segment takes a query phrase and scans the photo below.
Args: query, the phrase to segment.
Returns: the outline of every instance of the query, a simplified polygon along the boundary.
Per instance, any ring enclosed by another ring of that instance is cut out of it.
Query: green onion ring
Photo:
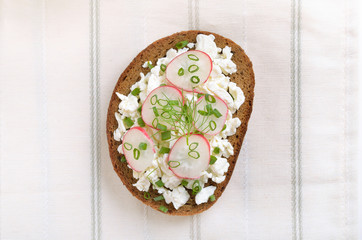
[[[127,150],[132,150],[133,147],[132,144],[131,144],[127,142],[124,143],[124,148]],[[127,146],[128,146],[128,147],[127,148]]]

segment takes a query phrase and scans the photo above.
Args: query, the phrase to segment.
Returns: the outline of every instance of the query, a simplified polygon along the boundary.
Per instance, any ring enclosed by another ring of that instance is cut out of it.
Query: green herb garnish
[[[165,213],[168,212],[168,208],[162,205],[159,207],[159,211],[160,210]]]
[[[186,41],[181,41],[176,44],[175,47],[178,49],[184,48],[188,43],[188,41],[184,40]]]
[[[161,71],[165,72],[166,70],[166,65],[165,64],[161,64],[160,68],[161,70]]]
[[[154,67],[149,60],[147,63],[149,69],[152,69]]]
[[[178,161],[169,161],[168,164],[170,168],[178,168],[176,167],[180,166],[181,163]]]
[[[178,71],[178,75],[181,76],[185,75],[184,74],[184,69],[182,68],[181,67]]]
[[[156,125],[156,128],[162,131],[166,131],[167,129],[168,128],[164,125],[159,123]]]
[[[210,157],[210,161],[209,164],[212,165],[216,162],[217,158],[215,156],[211,155]]]
[[[187,181],[183,179],[181,183],[182,186],[186,187],[188,185],[188,181]]]
[[[215,195],[211,195],[209,198],[211,202],[215,201]]]
[[[137,119],[137,122],[140,127],[145,127],[145,124],[142,118],[141,117]]]
[[[121,158],[121,162],[126,162],[126,160],[125,156],[122,156]]]
[[[194,195],[201,191],[202,188],[201,187],[199,180],[195,180],[192,186],[193,195]]]
[[[144,198],[147,200],[150,199],[150,193],[149,192],[145,192],[144,194]]]
[[[127,142],[126,141],[123,145],[126,150],[132,150],[133,147],[132,144],[131,144]]]
[[[131,118],[127,117],[126,116],[123,120],[123,122],[126,128],[129,128],[133,126],[134,122]]]
[[[136,148],[134,148],[133,151],[133,155],[136,160],[138,160],[140,156],[140,150]]]
[[[161,154],[169,153],[170,152],[170,148],[166,147],[161,147],[160,151],[158,152]]]
[[[141,91],[140,88],[136,88],[130,93],[134,96],[138,96]]]
[[[191,60],[195,61],[199,61],[199,59],[196,55],[192,54],[188,54],[188,58]]]
[[[219,147],[215,147],[213,151],[213,153],[218,154],[220,153],[220,148]]]
[[[159,195],[161,196],[158,196],[152,199],[155,201],[159,201],[164,200],[164,199],[163,195]]]
[[[158,180],[158,181],[154,183],[159,187],[163,187],[164,186],[164,182],[163,184],[162,180]]]
[[[167,140],[171,139],[171,132],[169,131],[164,131],[166,132],[162,132],[161,135],[161,139],[163,140]]]
[[[188,71],[191,73],[193,73],[199,70],[199,67],[197,65],[193,64],[189,66]]]
[[[146,150],[147,148],[147,143],[143,142],[142,141],[139,145],[139,149],[142,150]]]
[[[191,80],[192,83],[196,84],[200,82],[200,80],[198,76],[192,76],[190,80]]]

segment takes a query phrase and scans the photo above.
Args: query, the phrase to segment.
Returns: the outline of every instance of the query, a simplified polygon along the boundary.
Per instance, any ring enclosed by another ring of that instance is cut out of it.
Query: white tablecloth
[[[356,192],[357,142],[357,38],[356,17],[358,1],[352,0],[224,0],[154,1],[100,0],[0,0],[0,7],[0,201],[0,239],[156,239],[250,239],[261,240],[316,239],[357,239],[357,196]],[[113,170],[108,153],[105,130],[107,108],[113,88],[119,76],[135,55],[153,41],[176,32],[188,29],[198,29],[216,32],[232,39],[243,47],[253,62],[256,79],[254,108],[247,135],[232,178],[222,197],[210,210],[193,217],[177,217],[164,215],[145,206],[127,191]]]

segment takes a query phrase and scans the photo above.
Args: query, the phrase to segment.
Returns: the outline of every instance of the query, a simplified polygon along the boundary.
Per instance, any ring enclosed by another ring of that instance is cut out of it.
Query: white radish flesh
[[[219,97],[206,94],[198,99],[197,104],[196,111],[196,115],[194,124],[197,129],[198,130],[208,135],[215,135],[219,133],[223,128],[227,118],[228,110],[227,104],[221,99]]]
[[[168,121],[174,116],[172,116],[169,111],[171,107],[178,111],[180,111],[183,101],[183,97],[181,91],[176,88],[172,86],[162,86],[155,89],[148,95],[143,104],[141,113],[143,121],[149,126],[153,128],[158,129],[157,124],[163,124],[168,129],[172,128]],[[167,108],[168,110],[162,110]]]
[[[128,163],[133,170],[137,172],[141,172],[145,171],[148,167],[152,165],[152,161],[154,157],[155,150],[153,146],[153,142],[147,133],[143,128],[139,127],[134,127],[129,130],[125,134],[123,139],[122,148],[124,155]],[[139,145],[142,143],[146,143],[147,146],[145,150],[140,149]]]
[[[204,52],[196,50],[192,50],[175,57],[168,65],[166,71],[166,78],[169,82],[177,87],[185,90],[186,91],[192,91],[196,87],[201,84],[205,83],[208,79],[212,69],[212,61],[208,54]]]
[[[210,159],[210,145],[207,139],[203,135],[195,134],[187,137],[185,136],[179,138],[175,143],[172,148],[169,154],[167,162],[171,171],[179,178],[192,179],[196,179],[200,177],[202,172],[208,168]]]

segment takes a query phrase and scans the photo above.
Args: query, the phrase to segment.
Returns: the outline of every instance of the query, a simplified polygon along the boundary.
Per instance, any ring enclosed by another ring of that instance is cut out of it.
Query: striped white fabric
[[[148,239],[152,240],[173,239],[207,240],[212,239],[286,239],[357,239],[357,198],[356,194],[357,142],[357,53],[357,0],[282,0],[278,1],[248,0],[127,1],[77,0],[72,1],[50,0],[0,0],[0,239]],[[105,130],[107,108],[113,88],[120,74],[138,52],[157,39],[188,28],[215,32],[232,39],[243,47],[253,62],[256,79],[254,107],[247,134],[232,178],[226,190],[215,206],[200,215],[188,217],[174,217],[162,214],[147,207],[131,196],[114,173],[108,154]]]

